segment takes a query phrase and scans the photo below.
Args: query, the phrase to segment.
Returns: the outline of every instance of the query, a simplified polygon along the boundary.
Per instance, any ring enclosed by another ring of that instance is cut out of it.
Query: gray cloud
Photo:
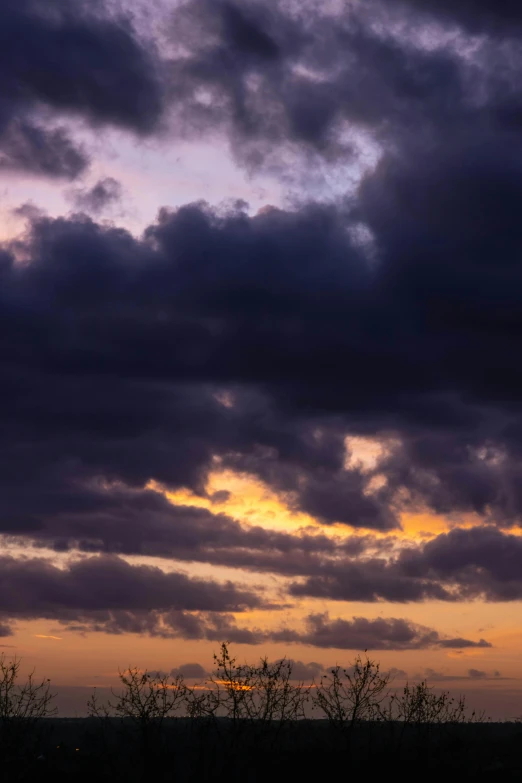
[[[328,613],[309,615],[305,620],[305,629],[301,631],[286,627],[275,630],[266,630],[238,625],[234,616],[225,612],[189,612],[174,610],[166,613],[152,612],[127,612],[117,611],[109,613],[87,614],[77,622],[68,624],[69,630],[81,632],[130,633],[148,634],[165,638],[178,638],[219,642],[226,641],[235,644],[258,645],[269,642],[304,645],[327,649],[342,649],[363,651],[441,649],[452,647],[459,649],[492,647],[483,639],[477,642],[471,640],[446,638],[434,629],[421,626],[404,619],[388,618],[379,618],[372,620],[362,617],[355,617],[351,620],[330,618]],[[308,674],[307,679],[318,673],[317,664],[302,665],[298,661],[294,676]]]
[[[120,183],[112,177],[106,177],[99,180],[90,188],[78,188],[71,191],[69,195],[76,207],[81,210],[98,215],[104,211],[104,210],[120,200],[122,195],[122,188]]]
[[[493,646],[485,640],[481,638],[478,642],[474,642],[460,637],[458,638],[442,640],[439,645],[444,648],[456,649],[477,648],[487,648]]]
[[[96,124],[110,124],[129,129],[140,134],[151,131],[156,125],[162,112],[162,92],[156,61],[150,41],[146,49],[127,19],[116,18],[101,1],[88,11],[85,4],[76,4],[74,8],[62,0],[49,0],[44,11],[34,0],[25,0],[15,3],[8,0],[0,8],[0,58],[4,87],[0,104],[0,168],[24,170],[40,175],[73,179],[85,169],[89,161],[83,149],[58,122],[73,114]],[[43,121],[51,116],[53,125]]]
[[[435,647],[452,648],[492,647],[492,645],[482,639],[478,642],[465,639],[443,639],[436,630],[420,626],[403,619],[389,618],[379,618],[372,620],[361,617],[355,617],[351,620],[339,619],[330,619],[328,613],[309,615],[306,620],[306,631],[302,633],[292,630],[278,632],[272,635],[273,640],[282,642],[308,644],[316,647],[363,650],[401,650],[424,649]]]
[[[405,3],[411,2],[411,8],[418,12],[424,12],[439,20],[447,22],[457,22],[472,31],[507,36],[519,34],[522,21],[522,12],[515,0],[499,3],[492,0],[447,0],[415,0],[398,0]]]
[[[479,670],[472,668],[471,667],[468,671],[468,677],[472,679],[486,679],[487,677],[487,672],[483,671],[484,670]]]
[[[462,83],[462,63],[448,50],[427,51],[385,35],[386,24],[381,25],[380,34],[367,22],[372,16],[377,19],[385,12],[381,4],[371,3],[370,11],[351,9],[334,17],[320,13],[315,6],[304,3],[298,14],[289,12],[285,3],[275,2],[268,9],[260,3],[209,2],[205,0],[195,0],[181,6],[175,15],[173,29],[190,41],[190,50],[169,62],[171,100],[177,108],[177,126],[193,134],[220,126],[233,140],[233,149],[244,164],[254,166],[265,158],[274,159],[274,146],[297,145],[303,153],[318,153],[329,161],[353,157],[353,142],[343,140],[342,125],[347,122],[388,139],[399,132],[406,133],[414,116],[423,132],[442,122],[457,123],[467,99]],[[388,78],[379,78],[384,70]]]
[[[205,679],[208,673],[199,663],[187,663],[179,666],[179,667],[172,669],[170,673],[172,677],[180,676],[180,675],[187,679]]]
[[[381,148],[381,161],[348,196],[330,204],[309,203],[250,216],[240,206],[221,211],[199,203],[161,212],[140,238],[83,216],[51,219],[27,211],[28,235],[3,247],[0,256],[0,325],[9,338],[0,344],[0,530],[20,541],[113,554],[146,554],[273,572],[292,577],[291,596],[357,601],[518,600],[522,595],[520,539],[495,528],[519,524],[522,514],[522,390],[519,256],[522,249],[519,76],[522,64],[517,40],[499,40],[500,22],[518,18],[513,5],[501,12],[489,3],[452,3],[452,15],[469,30],[491,31],[471,52],[464,28],[460,47],[419,43],[425,19],[397,2],[411,33],[407,42],[386,20],[382,5],[333,19],[304,7],[292,15],[282,4],[189,2],[174,20],[185,52],[163,64],[128,20],[111,16],[101,2],[92,13],[54,1],[43,11],[29,0],[0,9],[0,58],[5,85],[0,105],[0,166],[72,179],[87,165],[87,156],[66,128],[70,114],[96,126],[115,125],[142,135],[155,132],[170,100],[174,133],[226,132],[240,161],[252,168],[292,147],[334,165],[356,154],[345,127],[361,130]],[[214,592],[178,576],[132,570],[116,558],[103,557],[63,574],[34,564],[6,562],[4,611],[29,617],[30,606],[10,584],[32,584],[34,612],[63,612],[52,596],[70,578],[70,622],[78,626],[216,638],[229,635],[254,644],[264,632],[238,627],[226,613],[251,602],[250,594],[228,585]],[[480,515],[488,525],[452,532],[402,551],[371,543],[267,532],[205,510],[174,507],[148,488],[150,480],[207,497],[207,479],[214,469],[232,469],[262,480],[294,511],[307,512],[323,523],[392,532],[405,510]],[[345,467],[345,435],[370,436],[390,443],[374,468]],[[308,639],[371,641],[378,627],[323,620],[309,623]],[[391,624],[382,628],[376,644],[413,646],[427,643],[415,628]],[[116,194],[106,180],[77,196],[93,212]],[[92,580],[114,573],[105,605]],[[467,640],[434,638],[438,647],[466,647]],[[372,254],[356,235],[361,225],[372,238]],[[163,606],[168,590],[179,592],[184,601]],[[437,4],[439,19],[449,18],[449,3]],[[128,584],[128,606],[117,591]]]
[[[316,662],[311,662],[305,663],[299,660],[295,660],[291,658],[285,659],[291,668],[291,679],[295,681],[309,682],[310,681],[318,678],[320,674],[324,671],[324,666]]]
[[[190,615],[185,612],[201,611],[215,613],[226,611],[240,612],[247,608],[262,607],[263,603],[259,596],[228,583],[220,584],[210,580],[193,579],[182,573],[164,572],[158,568],[142,565],[131,565],[120,558],[109,556],[92,557],[73,561],[62,569],[42,559],[20,559],[4,556],[1,560],[0,591],[0,614],[7,619],[27,619],[46,618],[58,621],[72,628],[83,627],[110,632],[156,633],[168,635],[177,632],[190,634]]]
[[[454,601],[480,598],[491,601],[519,600],[522,595],[522,585],[520,563],[522,552],[520,536],[504,533],[493,527],[475,527],[467,529],[455,529],[424,543],[402,549],[392,558],[370,558],[341,563],[325,564],[323,572],[291,585],[290,592],[296,596],[308,595],[325,599],[374,601],[381,600],[404,602],[432,599]]]
[[[66,179],[74,179],[86,169],[90,160],[82,147],[74,142],[63,127],[51,128],[29,119],[14,119],[2,129],[0,123],[0,170],[26,170],[38,175],[49,177],[62,177]]]

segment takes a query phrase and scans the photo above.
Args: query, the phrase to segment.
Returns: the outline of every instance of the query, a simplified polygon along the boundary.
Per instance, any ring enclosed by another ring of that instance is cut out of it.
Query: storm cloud
[[[141,134],[150,132],[158,122],[162,111],[162,90],[152,47],[145,48],[127,18],[113,16],[101,3],[95,3],[89,12],[83,4],[75,4],[74,8],[61,0],[52,0],[43,7],[32,0],[5,0],[0,10],[0,64],[3,76],[3,89],[0,104],[0,167],[24,170],[41,175],[74,178],[88,166],[88,156],[67,130],[68,118],[74,116],[98,125],[114,125]]]
[[[60,622],[73,627],[89,622],[93,628],[104,628],[110,632],[134,629],[134,633],[157,630],[164,618],[168,618],[166,626],[183,627],[184,611],[236,612],[262,605],[262,600],[253,593],[228,583],[220,584],[210,580],[198,580],[176,572],[166,573],[158,568],[144,565],[132,565],[117,557],[104,556],[77,560],[62,568],[42,559],[21,559],[4,555],[1,559],[0,594],[0,614],[7,619],[34,619],[40,617]]]
[[[324,599],[365,601],[372,602],[383,600],[401,603],[433,599],[451,601],[478,599],[493,601],[513,601],[522,598],[522,549],[520,536],[506,534],[493,527],[476,527],[468,529],[455,529],[448,533],[442,534],[425,543],[406,547],[391,557],[370,557],[341,561],[323,561],[322,571],[290,586],[291,595],[312,596]]]
[[[430,507],[439,512],[474,511],[510,525],[520,516],[520,414],[516,402],[503,405],[505,389],[517,389],[516,265],[489,262],[488,247],[474,217],[489,199],[507,203],[518,186],[509,155],[501,154],[493,167],[485,156],[478,160],[474,192],[459,194],[459,169],[443,180],[432,162],[423,180],[418,169],[381,168],[363,183],[360,195],[372,227],[388,248],[374,270],[346,231],[348,217],[333,207],[311,205],[296,212],[273,210],[253,218],[239,212],[221,217],[199,204],[164,213],[139,241],[121,229],[102,226],[85,217],[53,220],[35,217],[28,240],[3,252],[0,306],[3,328],[13,336],[2,347],[5,432],[5,529],[40,527],[27,503],[41,515],[50,501],[77,503],[83,493],[91,494],[97,480],[143,489],[150,480],[203,493],[209,471],[217,466],[253,474],[272,486],[294,509],[308,512],[321,521],[385,530],[398,526],[397,497],[405,508]],[[445,245],[460,251],[460,266],[440,261],[430,223],[434,204],[445,203],[450,186],[468,214],[462,227],[444,234]],[[393,443],[370,472],[345,465],[345,434],[393,436]],[[515,218],[501,210],[501,243],[511,255],[519,243]],[[390,195],[399,187],[410,220],[400,221],[401,207]],[[415,198],[431,175],[435,180],[422,202]],[[35,483],[31,493],[16,493],[19,483]],[[31,262],[17,265],[12,253],[23,253]],[[45,501],[35,502],[42,481],[46,485]],[[230,393],[233,404],[223,405],[221,391]],[[422,277],[416,277],[419,254],[423,254]]]
[[[441,0],[416,0],[410,5],[416,12],[427,13],[435,19],[445,22],[449,21],[457,22],[473,32],[484,32],[507,36],[518,33],[518,29],[522,20],[522,12],[515,0],[499,3],[489,0]],[[399,0],[399,2],[407,2],[410,0]]]
[[[74,180],[91,164],[90,132],[112,127],[153,144],[216,138],[228,141],[235,160],[253,174],[264,167],[285,181],[292,166],[312,181],[313,166],[340,167],[334,193],[324,200],[313,188],[254,214],[243,201],[214,206],[200,200],[177,208],[161,207],[141,233],[102,218],[123,192],[118,180],[100,166],[90,187],[83,182],[68,194],[79,213],[56,217],[25,208],[26,231],[2,244],[0,258],[0,435],[0,532],[16,544],[96,555],[59,568],[41,559],[4,558],[0,576],[2,618],[51,618],[72,628],[257,643],[266,639],[349,649],[487,648],[489,642],[447,637],[403,620],[333,619],[310,613],[305,629],[273,632],[239,625],[233,613],[273,606],[239,584],[211,582],[124,561],[123,556],[138,555],[276,574],[291,599],[403,603],[470,600],[509,601],[522,599],[521,538],[506,531],[522,522],[521,222],[522,161],[518,5],[481,2],[367,4],[338,16],[303,5],[190,1],[168,14],[157,41],[140,29],[140,16],[117,14],[101,1],[88,8],[54,0],[43,8],[31,0],[7,1],[0,10],[0,63],[5,83],[0,105],[0,170]],[[212,493],[209,478],[227,470],[265,485],[291,513],[307,515],[333,532],[283,533],[225,513],[229,490]],[[403,544],[393,538],[405,513],[473,515],[474,526]],[[368,466],[350,452],[353,437],[372,442],[376,456]],[[210,508],[168,501],[164,493],[180,490]]]
[[[331,619],[327,613],[310,614],[306,620],[306,630],[302,633],[294,631],[282,631],[274,635],[274,639],[285,642],[296,642],[316,647],[357,650],[401,650],[426,649],[432,647],[453,648],[457,649],[491,647],[490,643],[482,639],[477,642],[466,639],[442,638],[436,630],[416,625],[404,619],[388,618],[379,618],[372,620],[362,617],[355,617],[351,620],[341,619]]]
[[[116,203],[121,199],[122,193],[122,188],[119,182],[111,177],[106,177],[99,180],[90,188],[83,188],[74,189],[68,194],[75,206],[79,211],[83,211],[97,215]]]

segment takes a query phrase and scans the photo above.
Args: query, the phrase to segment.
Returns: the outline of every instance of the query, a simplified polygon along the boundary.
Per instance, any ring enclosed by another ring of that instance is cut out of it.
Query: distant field
[[[356,727],[348,744],[345,737],[334,734],[326,720],[304,720],[288,726],[282,733],[260,721],[246,724],[218,718],[211,721],[172,718],[165,721],[160,729],[149,726],[145,732],[128,720],[49,718],[37,725],[30,753],[13,747],[2,765],[8,781],[28,781],[44,777],[56,781],[108,781],[223,781],[253,783],[270,779],[305,780],[340,779],[352,772],[361,775],[401,774],[401,780],[447,774],[465,780],[488,780],[498,773],[505,780],[519,780],[522,767],[522,725],[515,723],[487,723],[478,725],[402,727],[399,723],[385,724],[362,723]]]

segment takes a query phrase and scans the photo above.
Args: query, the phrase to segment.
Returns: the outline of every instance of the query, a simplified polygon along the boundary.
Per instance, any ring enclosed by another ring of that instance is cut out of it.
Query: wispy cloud
[[[62,637],[54,636],[54,635],[34,634],[35,638],[45,639],[56,640],[62,640]]]

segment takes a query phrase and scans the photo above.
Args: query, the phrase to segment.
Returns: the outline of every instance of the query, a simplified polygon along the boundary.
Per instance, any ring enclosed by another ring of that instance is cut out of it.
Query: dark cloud
[[[150,129],[157,120],[161,109],[161,94],[151,55],[138,40],[128,20],[111,16],[99,2],[90,14],[80,4],[72,10],[63,0],[51,0],[44,12],[34,0],[8,1],[2,4],[2,68],[4,75],[4,96],[13,101],[40,102],[57,110],[78,112],[96,122],[109,122],[141,132]]]
[[[153,613],[148,616],[132,615],[124,615],[114,613],[110,622],[98,623],[89,618],[87,622],[76,628],[80,632],[100,631],[112,633],[145,633],[163,638],[179,638],[193,640],[205,640],[221,643],[225,640],[229,643],[238,644],[257,645],[269,639],[270,635],[261,630],[238,626],[234,615],[221,612],[194,612],[172,611],[164,614]],[[71,630],[75,630],[71,625]]]
[[[173,37],[184,42],[179,56],[171,58],[167,67],[176,132],[188,135],[215,133],[217,127],[230,138],[232,151],[240,162],[252,168],[265,164],[284,178],[295,176],[295,154],[301,161],[302,182],[308,182],[309,162],[339,164],[356,158],[360,151],[353,131],[361,131],[386,152],[416,148],[423,157],[443,139],[452,144],[453,135],[470,141],[486,131],[520,130],[521,105],[517,87],[521,63],[518,42],[492,39],[470,40],[462,30],[457,46],[434,33],[426,46],[426,15],[410,12],[435,10],[443,19],[453,15],[472,30],[496,31],[501,25],[522,16],[512,3],[502,4],[465,2],[385,3],[374,2],[349,6],[335,14],[321,12],[314,4],[304,3],[300,9],[275,1],[269,9],[257,2],[236,3],[195,0],[181,5],[174,14]],[[503,31],[514,32],[507,23]]]
[[[456,529],[444,534],[425,544],[423,548],[417,552],[403,553],[400,558],[401,566],[404,573],[414,575],[430,573],[433,579],[456,584],[460,598],[482,597],[487,600],[500,601],[519,600],[522,595],[522,542],[519,536],[505,534],[493,528],[483,528],[477,527],[469,529]]]
[[[427,667],[422,674],[417,674],[415,680],[421,680],[426,679],[428,682],[461,681],[465,679],[478,680],[484,680],[496,678],[500,676],[500,672],[494,672],[491,676],[485,671],[472,668],[468,669],[466,674],[451,675],[445,672],[440,672]],[[508,678],[500,678],[503,679],[510,679]]]
[[[472,679],[486,679],[487,677],[487,672],[483,671],[472,668],[468,670],[468,677]]]
[[[290,678],[295,681],[309,682],[310,681],[318,678],[320,674],[324,671],[324,666],[316,662],[305,663],[299,660],[295,660],[291,658],[284,659],[289,665],[291,669]]]
[[[169,62],[171,98],[177,109],[176,115],[178,127],[186,126],[186,132],[205,132],[220,125],[232,138],[234,151],[246,165],[256,166],[265,158],[273,159],[274,146],[299,145],[303,151],[318,152],[329,160],[351,157],[354,151],[353,143],[343,137],[343,124],[363,128],[386,138],[399,130],[406,131],[413,118],[424,129],[460,114],[467,97],[463,90],[460,60],[447,50],[428,51],[419,46],[411,46],[376,31],[365,22],[365,11],[351,9],[337,15],[323,14],[305,4],[300,15],[292,12],[282,3],[272,3],[269,10],[259,3],[210,3],[206,0],[197,0],[180,7],[175,15],[174,34],[180,31],[190,42],[190,48]],[[375,3],[370,6],[375,17],[382,15],[382,7]]]
[[[101,179],[89,189],[74,189],[70,194],[74,204],[80,210],[95,214],[100,214],[108,207],[119,201],[122,195],[122,188],[120,183],[112,177],[106,177]]]
[[[352,559],[362,553],[381,552],[390,546],[390,541],[361,536],[330,537],[314,532],[286,533],[251,525],[243,525],[225,514],[214,514],[202,508],[171,504],[158,492],[97,484],[89,486],[55,487],[55,495],[50,504],[45,506],[46,495],[43,491],[17,510],[7,499],[3,532],[20,543],[24,543],[24,535],[32,538],[36,547],[44,546],[59,551],[78,549],[82,551],[132,555],[136,554],[189,561],[209,562],[218,565],[295,575],[323,572],[328,563],[341,561],[348,565]]]
[[[477,32],[509,35],[519,31],[519,27],[522,22],[522,10],[516,0],[506,0],[502,2],[495,2],[495,0],[414,0],[399,0],[399,2],[411,2],[411,8],[418,12],[426,12],[436,19],[444,21],[453,21],[461,24],[471,31]]]
[[[346,560],[338,562],[323,562],[322,573],[318,568],[318,573],[308,577],[303,581],[291,583],[290,592],[292,596],[312,596],[324,599],[375,602],[381,600],[396,602],[404,602],[430,600],[455,600],[455,596],[448,587],[445,580],[434,579],[421,570],[413,576],[403,570],[393,558],[390,563],[387,558],[371,558],[359,560]]]
[[[237,611],[264,605],[259,596],[228,583],[221,584],[208,580],[191,579],[183,573],[171,572],[166,573],[158,568],[142,565],[131,565],[119,558],[107,556],[95,557],[73,561],[63,569],[41,559],[18,559],[5,556],[1,559],[0,592],[0,615],[12,619],[48,618],[63,623],[72,628],[80,626],[111,632],[151,633],[168,635],[177,632],[190,634],[190,612],[210,612]]]
[[[201,611],[194,612],[177,610],[162,612],[157,610],[145,612],[138,610],[117,610],[106,612],[92,610],[75,616],[71,613],[67,618],[60,618],[68,630],[82,633],[97,632],[116,634],[127,633],[146,634],[163,638],[179,638],[191,640],[206,640],[220,643],[224,640],[233,644],[258,645],[269,642],[304,645],[327,649],[366,650],[402,650],[441,649],[453,646],[452,642],[458,642],[457,649],[492,647],[488,642],[446,638],[434,629],[421,626],[404,619],[382,618],[371,620],[361,617],[355,617],[351,620],[329,618],[328,613],[309,615],[305,620],[305,630],[301,631],[284,627],[277,630],[266,630],[238,625],[236,618],[227,612]],[[291,660],[295,667],[292,673],[292,678],[309,680],[318,675],[322,667],[315,663],[305,664]],[[172,674],[181,672],[181,668],[172,670]]]
[[[208,672],[198,663],[187,663],[179,666],[179,667],[172,669],[170,673],[172,677],[180,676],[180,675],[187,679],[206,679]]]
[[[227,490],[220,490],[213,493],[210,497],[211,503],[217,505],[225,503],[232,497],[232,493]]]
[[[89,160],[84,150],[71,139],[63,128],[47,128],[28,119],[12,119],[0,132],[0,170],[24,170],[39,175],[50,177],[61,177],[72,180],[85,170],[88,165]]]
[[[211,5],[216,5],[220,8],[223,34],[228,50],[232,49],[248,58],[253,58],[263,61],[271,61],[278,58],[279,48],[269,32],[263,29],[261,20],[256,18],[252,11],[261,12],[259,5],[256,9],[245,9],[231,2],[224,2],[213,4],[207,2],[206,9],[210,11]]]
[[[306,620],[306,630],[303,634],[293,630],[281,631],[273,635],[274,640],[288,643],[296,642],[322,648],[352,649],[359,650],[400,650],[423,649],[435,647],[456,647],[460,648],[479,647],[491,647],[492,645],[482,640],[475,642],[464,639],[445,639],[435,630],[414,624],[406,620],[391,618],[379,618],[372,620],[361,617],[355,617],[351,620],[339,619],[330,619],[328,613],[309,615]]]
[[[433,668],[425,668],[422,673],[415,674],[414,680],[419,681],[425,681],[429,683],[434,682],[440,682],[462,680],[465,675],[452,675],[446,672],[434,670]]]
[[[139,492],[124,498],[123,489],[140,490],[151,480],[204,493],[208,470],[223,467],[251,473],[267,482],[296,510],[308,511],[320,520],[383,530],[397,525],[397,504],[414,509],[425,504],[439,512],[476,511],[505,522],[517,521],[520,505],[520,424],[516,402],[504,407],[503,395],[517,384],[515,309],[516,266],[477,260],[476,253],[488,251],[479,208],[512,198],[511,180],[502,154],[495,165],[476,155],[480,174],[472,193],[466,184],[474,156],[463,151],[460,161],[450,155],[452,194],[438,172],[450,163],[418,163],[415,172],[403,163],[380,167],[361,189],[361,203],[387,250],[376,270],[370,270],[361,250],[348,238],[345,215],[332,207],[309,206],[298,212],[271,211],[251,219],[244,214],[219,215],[197,204],[162,216],[140,242],[122,230],[100,226],[86,218],[51,220],[35,217],[30,237],[15,249],[31,260],[21,267],[6,251],[3,257],[0,318],[12,338],[2,346],[4,442],[2,529],[11,532],[44,529],[51,515],[84,514],[82,503],[138,502]],[[374,469],[345,468],[344,434],[393,434],[395,440]],[[448,223],[444,244],[460,253],[460,268],[436,252],[436,226],[430,227],[433,213]],[[450,234],[452,215],[443,211],[450,196],[466,206],[465,233]],[[499,218],[501,243],[517,243],[517,220],[506,211]],[[434,181],[422,200],[422,165]],[[219,393],[224,387],[233,395],[233,405],[223,405]],[[106,482],[121,493],[105,493]],[[415,262],[423,257],[421,278]],[[372,490],[372,478],[385,478]]]
[[[475,527],[467,529],[455,529],[448,533],[440,535],[425,543],[399,550],[391,557],[366,557],[338,562],[323,560],[322,571],[290,586],[290,594],[297,596],[312,596],[324,599],[368,601],[382,600],[400,602],[419,601],[433,599],[450,601],[480,599],[491,601],[519,600],[522,595],[521,537],[504,533],[493,527]],[[460,640],[454,640],[458,648]]]
[[[162,211],[140,238],[80,215],[53,220],[28,210],[28,235],[3,247],[0,259],[0,326],[9,337],[0,344],[0,531],[58,549],[163,556],[274,572],[303,579],[291,584],[291,595],[357,601],[516,600],[522,596],[520,540],[493,528],[520,523],[522,507],[522,398],[520,288],[521,223],[520,56],[512,42],[485,41],[473,50],[421,45],[413,13],[409,41],[381,25],[383,10],[333,19],[309,12],[288,14],[280,4],[188,3],[174,18],[179,39],[188,51],[168,64],[174,123],[184,121],[191,134],[209,129],[226,131],[242,161],[253,165],[269,151],[294,144],[336,163],[355,153],[342,127],[363,129],[381,147],[382,159],[347,196],[330,205],[312,203],[250,215],[240,206],[216,211],[203,203]],[[88,14],[53,1],[43,10],[31,1],[7,2],[0,9],[0,56],[4,86],[0,107],[0,166],[74,178],[86,164],[85,155],[66,134],[68,115],[145,133],[157,127],[164,103],[153,48],[144,48],[130,22],[108,15],[100,3]],[[292,510],[309,513],[324,523],[387,531],[399,526],[400,512],[429,509],[444,514],[477,513],[491,526],[451,532],[398,554],[359,543],[249,529],[226,516],[169,504],[149,487],[151,481],[206,496],[209,473],[228,468],[263,480]],[[91,606],[91,619],[75,614],[77,626],[186,635],[191,638],[263,639],[262,632],[239,628],[219,611],[233,611],[235,591],[230,585],[228,599],[148,608],[171,615],[146,617],[147,606]],[[322,619],[309,623],[308,639],[371,640],[377,626]],[[155,597],[180,575],[158,577],[104,558],[92,560]],[[374,467],[346,465],[346,434],[382,439],[383,450]],[[375,643],[411,647],[428,643],[416,628],[388,623]],[[101,180],[93,189],[77,193],[81,208],[95,212],[114,199],[114,181]],[[467,640],[435,638],[434,646],[465,648]],[[46,571],[43,587],[66,579],[60,572]],[[372,239],[372,252],[356,232],[362,227]],[[82,586],[97,576],[91,563]]]
[[[66,438],[79,459],[73,481],[77,485],[98,477],[142,487],[151,477],[172,487],[183,486],[202,492],[208,472],[220,455],[222,466],[253,472],[293,498],[292,505],[328,520],[386,529],[398,523],[379,497],[364,495],[365,484],[357,470],[343,471],[344,447],[342,432],[319,412],[311,418],[298,413],[292,422],[272,404],[266,394],[243,385],[237,388],[237,403],[230,408],[220,403],[215,392],[240,366],[250,387],[266,373],[293,372],[283,364],[290,349],[300,363],[289,343],[279,357],[261,359],[276,336],[278,319],[284,330],[287,318],[300,320],[300,312],[276,311],[268,333],[254,314],[264,312],[273,296],[266,282],[258,287],[259,274],[287,287],[280,263],[261,271],[275,240],[291,280],[294,274],[293,258],[301,257],[298,287],[312,308],[327,313],[320,291],[328,278],[312,292],[306,289],[316,253],[325,255],[334,277],[342,262],[343,228],[330,210],[311,208],[304,214],[275,213],[250,220],[243,216],[226,218],[223,224],[201,207],[189,207],[169,216],[166,212],[140,243],[121,230],[101,228],[87,219],[37,220],[31,242],[22,250],[35,260],[21,268],[6,260],[3,270],[6,285],[0,305],[7,326],[18,321],[19,344],[10,343],[6,357],[5,411],[24,396],[29,409],[18,413],[19,426],[26,428],[30,420],[48,423],[40,447],[46,450],[45,440]],[[36,474],[44,469],[47,482],[66,481],[66,470],[56,466],[57,452],[47,465],[32,451]],[[203,261],[209,249],[224,261],[223,278],[214,278],[211,268],[195,270],[194,257]],[[13,443],[10,474],[24,464],[24,483],[32,478],[22,442]],[[241,270],[244,242],[253,255],[251,271]],[[354,251],[355,289],[359,288],[363,262]],[[51,408],[60,411],[60,432],[51,423]],[[253,361],[252,342],[258,344],[260,365]],[[308,245],[308,272],[301,253]],[[211,329],[206,313],[221,327]],[[354,284],[346,278],[347,296]]]
[[[453,639],[448,639],[440,641],[440,646],[444,648],[456,649],[477,648],[488,648],[493,646],[485,640],[481,639],[477,642],[473,642],[469,640],[462,638],[455,638]]]
[[[81,3],[74,6],[60,0],[52,0],[43,8],[33,0],[5,0],[0,9],[0,64],[3,82],[2,96],[0,100],[0,167],[24,170],[38,174],[72,179],[84,170],[88,162],[85,152],[62,128],[47,124],[43,118],[65,119],[70,115],[76,115],[96,124],[112,124],[140,133],[149,132],[157,125],[162,109],[161,85],[152,48],[140,42],[128,20],[112,16],[102,3],[94,4],[89,13]]]
[[[395,680],[405,680],[409,677],[406,671],[402,669],[394,667],[392,667],[387,671],[392,681]]]
[[[37,511],[26,505],[22,516],[16,515],[14,505],[3,530],[23,541],[24,533],[37,543],[61,551],[77,548],[86,552],[138,554],[268,572],[305,579],[291,583],[289,590],[292,596],[310,596],[333,600],[410,602],[434,599],[450,601],[484,598],[495,601],[518,600],[522,595],[520,538],[492,528],[456,529],[426,542],[402,549],[395,539],[375,539],[371,536],[328,537],[312,532],[285,533],[244,525],[224,514],[213,514],[205,509],[171,504],[158,492],[91,486],[88,490],[75,487],[55,497],[47,512],[43,507],[45,496],[35,496],[34,505],[43,504]]]

